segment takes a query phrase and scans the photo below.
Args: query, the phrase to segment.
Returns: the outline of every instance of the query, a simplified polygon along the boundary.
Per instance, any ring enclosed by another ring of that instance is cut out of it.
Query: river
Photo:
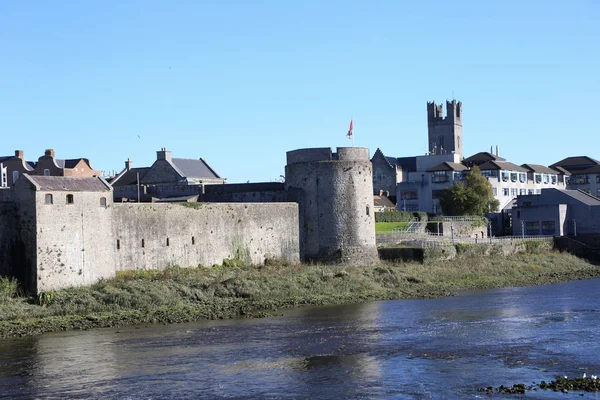
[[[259,319],[224,320],[162,326],[155,325],[47,334],[41,336],[0,341],[0,396],[11,398],[159,399],[168,398],[274,398],[327,399],[332,398],[405,399],[488,398],[487,394],[476,392],[478,387],[549,381],[560,375],[578,377],[584,373],[600,375],[600,278],[545,286],[470,292],[455,297],[430,300],[381,301],[356,305],[315,307],[285,310],[282,316]],[[545,391],[527,392],[527,398],[581,398],[579,393],[562,394]],[[586,393],[583,398],[600,398],[597,394]],[[512,398],[516,395],[495,395],[496,398]]]

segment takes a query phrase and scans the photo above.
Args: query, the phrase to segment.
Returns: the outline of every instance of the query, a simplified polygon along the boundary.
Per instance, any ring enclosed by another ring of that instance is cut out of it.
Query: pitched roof
[[[142,180],[143,178],[150,169],[150,167],[140,167],[136,168],[132,168],[126,171],[120,175],[116,176],[110,183],[112,186],[123,186],[137,184],[138,176],[139,173],[139,179]]]
[[[84,158],[78,158],[76,159],[55,159],[56,164],[61,168],[65,169],[73,169],[82,159],[91,169],[91,165],[88,159]]]
[[[52,176],[45,176],[29,175],[25,175],[40,191],[46,190],[53,191],[110,191],[111,187],[101,178],[97,177],[74,177]]]
[[[531,172],[543,173],[552,174],[557,174],[559,171],[546,167],[542,165],[532,164],[523,164],[520,166]]]
[[[207,178],[220,179],[220,177],[201,157],[199,160],[193,159],[172,158],[171,162],[175,165],[178,170],[182,173],[184,177],[193,178]]]
[[[575,156],[571,157],[568,157],[549,166],[552,167],[562,167],[570,172],[583,170],[592,167],[596,165],[600,165],[600,161],[599,161],[587,156]]]
[[[593,174],[600,174],[600,165],[597,165],[582,171],[578,171],[578,173]]]
[[[452,162],[445,162],[427,170],[426,172],[443,171],[461,171],[468,170],[469,168],[461,164]]]
[[[489,161],[479,165],[480,170],[503,170],[523,172],[528,172],[528,170],[515,164],[509,162],[503,161]]]
[[[466,165],[473,163],[475,164],[484,163],[488,161],[506,161],[505,159],[499,156],[493,154],[489,152],[480,152],[462,160],[462,162]]]
[[[560,174],[567,175],[567,176],[571,175],[571,173],[563,168],[559,166],[552,166],[551,169],[558,171]]]
[[[399,157],[401,158],[395,157],[385,156],[382,151],[378,148],[374,154],[371,160],[378,155],[386,161],[390,167],[400,167],[404,171],[412,172],[416,171],[416,157]]]
[[[391,200],[389,200],[389,198],[385,196],[373,195],[374,206],[379,207],[395,207],[395,206]]]
[[[592,206],[600,206],[600,199],[596,197],[581,190],[571,190],[563,189],[564,190],[557,189],[554,190],[558,190],[564,194],[573,198],[587,205]]]

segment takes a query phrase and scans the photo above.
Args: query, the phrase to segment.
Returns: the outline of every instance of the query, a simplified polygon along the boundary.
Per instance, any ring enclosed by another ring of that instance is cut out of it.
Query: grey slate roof
[[[526,169],[527,169],[531,172],[543,173],[552,174],[556,174],[560,172],[556,170],[542,165],[532,164],[523,164],[520,166]]]
[[[85,158],[80,158],[76,159],[55,159],[56,164],[61,168],[66,169],[64,168],[70,169],[75,168],[75,167],[82,159],[91,169],[91,166],[89,160]]]
[[[480,170],[503,170],[523,172],[528,172],[528,170],[522,167],[512,163],[504,161],[489,161],[484,163],[479,166]]]
[[[462,171],[470,169],[461,164],[452,162],[445,162],[427,170],[426,172],[443,171]]]
[[[94,192],[101,191],[110,191],[110,187],[100,178],[96,177],[73,177],[51,176],[24,175],[31,181],[38,186],[40,191],[48,190],[49,191],[90,191]]]
[[[573,198],[589,206],[600,206],[600,199],[596,197],[581,190],[566,190],[554,189],[558,190],[564,194]]]
[[[575,171],[579,171],[587,169],[592,167],[596,165],[600,165],[600,161],[599,161],[587,156],[574,156],[572,157],[568,157],[554,164],[550,165],[550,167],[561,167],[567,170],[572,173]]]
[[[389,198],[385,196],[374,195],[373,199],[374,203],[374,206],[379,207],[388,207],[392,208],[395,207],[395,206],[391,200],[389,200]]]
[[[199,160],[193,159],[172,158],[171,162],[177,167],[184,177],[193,178],[207,178],[220,179],[220,177],[201,157]]]
[[[462,162],[466,165],[472,164],[472,163],[476,164],[480,164],[484,163],[488,161],[506,161],[505,159],[499,156],[493,154],[489,152],[480,152],[473,155],[462,160]]]
[[[140,182],[146,174],[150,169],[150,167],[139,167],[137,168],[131,168],[130,170],[126,171],[121,175],[116,177],[110,182],[112,186],[121,186],[137,184],[137,175],[139,172],[139,176]]]
[[[578,172],[578,173],[595,174],[600,174],[600,165],[599,165],[592,167],[588,169]]]

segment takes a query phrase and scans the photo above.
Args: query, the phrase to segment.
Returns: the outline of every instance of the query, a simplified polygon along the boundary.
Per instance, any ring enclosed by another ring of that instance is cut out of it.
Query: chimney
[[[499,156],[499,147],[500,146],[496,145],[496,156]]]
[[[157,151],[157,160],[162,160],[171,161],[171,153],[169,150],[168,152],[164,146],[160,151]]]
[[[133,162],[128,158],[126,162],[125,160],[125,167],[126,171],[129,171],[131,168],[133,164]]]
[[[55,153],[53,149],[46,149],[45,152],[45,156],[49,156],[54,158],[55,157]]]
[[[24,154],[23,150],[15,150],[15,157],[22,159],[24,158]]]
[[[493,146],[494,145],[490,146],[490,154],[494,155],[492,154],[494,154]]]
[[[384,196],[384,191],[382,190],[379,191],[379,196]]]

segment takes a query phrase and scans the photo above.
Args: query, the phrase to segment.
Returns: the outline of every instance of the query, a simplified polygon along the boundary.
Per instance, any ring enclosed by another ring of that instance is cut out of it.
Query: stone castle
[[[368,148],[338,148],[336,153],[329,148],[313,148],[287,152],[286,181],[280,188],[269,184],[206,185],[206,194],[199,199],[212,202],[178,203],[114,203],[113,187],[101,177],[50,176],[22,174],[11,187],[0,190],[0,275],[16,277],[28,292],[39,293],[74,286],[92,284],[102,279],[113,277],[120,270],[143,269],[161,269],[171,265],[186,267],[218,265],[226,259],[238,259],[260,265],[268,258],[304,261],[371,263],[377,260],[374,224],[372,173]]]

